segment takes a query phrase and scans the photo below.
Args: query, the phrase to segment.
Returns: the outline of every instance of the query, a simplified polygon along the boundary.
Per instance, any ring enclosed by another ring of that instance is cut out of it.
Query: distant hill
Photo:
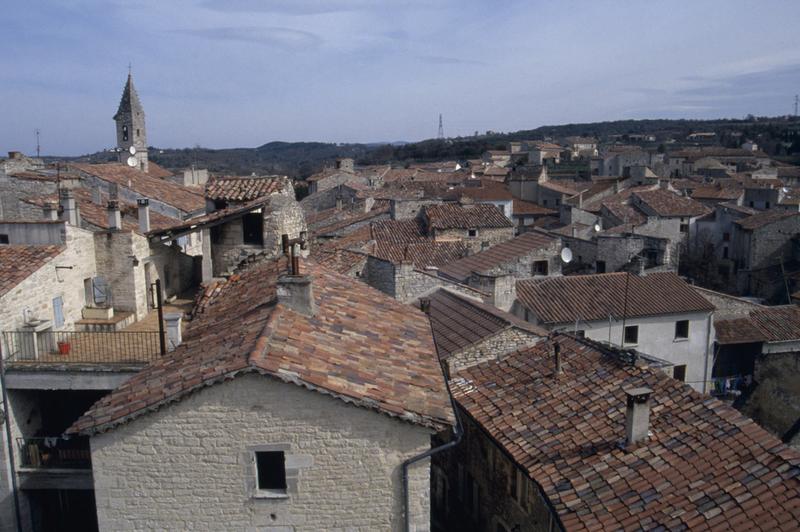
[[[714,131],[721,145],[735,147],[748,139],[755,140],[769,155],[797,162],[800,157],[800,121],[793,117],[750,117],[744,119],[680,120],[655,119],[615,121],[547,126],[507,133],[489,133],[481,135],[443,139],[430,139],[411,143],[401,142],[360,144],[356,143],[286,142],[275,141],[253,148],[208,149],[200,147],[179,149],[150,148],[150,159],[167,168],[174,169],[188,168],[192,165],[218,173],[244,175],[254,172],[260,174],[283,174],[302,179],[318,171],[338,157],[352,157],[360,164],[378,164],[451,159],[461,160],[477,158],[487,149],[505,149],[508,142],[518,140],[537,140],[570,136],[589,136],[605,139],[612,135],[622,135],[621,141],[626,142],[626,135],[648,133],[656,136],[656,146],[671,139],[682,140],[692,132]],[[112,153],[100,152],[78,158],[84,161],[101,162],[115,159]]]

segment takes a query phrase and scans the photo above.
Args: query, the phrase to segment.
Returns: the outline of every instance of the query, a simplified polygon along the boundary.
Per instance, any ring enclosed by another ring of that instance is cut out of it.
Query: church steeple
[[[127,81],[125,85],[118,109],[113,118],[116,122],[117,136],[117,146],[122,149],[121,158],[122,162],[127,161],[128,157],[134,157],[137,161],[139,168],[148,171],[148,164],[147,147],[144,111],[133,83],[132,76],[129,70]],[[135,149],[135,154],[131,155],[129,151],[132,145]]]

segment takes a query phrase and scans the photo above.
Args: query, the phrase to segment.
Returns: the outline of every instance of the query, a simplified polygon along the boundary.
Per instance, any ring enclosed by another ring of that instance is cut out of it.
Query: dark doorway
[[[92,532],[98,529],[95,499],[93,490],[31,490],[25,491],[31,506],[31,527],[34,532],[56,532],[71,531]]]

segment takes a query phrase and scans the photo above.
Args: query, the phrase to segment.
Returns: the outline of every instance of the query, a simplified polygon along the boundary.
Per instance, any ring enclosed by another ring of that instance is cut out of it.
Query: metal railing
[[[83,469],[91,468],[91,455],[88,437],[65,438],[59,437],[34,437],[32,438],[17,438],[17,442],[20,459],[19,467],[34,468],[60,468]]]
[[[146,364],[161,357],[161,342],[158,331],[118,331],[114,332],[48,331],[39,332],[27,331],[11,331],[3,332],[3,352],[8,365],[21,364]]]

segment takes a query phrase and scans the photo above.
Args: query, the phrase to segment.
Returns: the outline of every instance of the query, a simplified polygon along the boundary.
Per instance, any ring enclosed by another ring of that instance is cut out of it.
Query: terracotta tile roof
[[[327,235],[347,229],[350,226],[354,226],[355,224],[383,217],[389,213],[390,208],[387,204],[383,206],[374,207],[368,212],[355,212],[351,215],[332,224],[319,227],[314,230],[314,236],[320,236]]]
[[[428,240],[424,222],[420,219],[414,218],[415,219],[393,220],[387,220],[371,223],[371,231],[372,237],[378,244],[399,244],[416,242],[420,242]]]
[[[733,408],[697,392],[657,370],[624,363],[620,357],[586,341],[579,341],[558,335],[564,372],[557,379],[553,377],[551,348],[545,342],[494,361],[485,362],[459,372],[450,383],[455,400],[542,489],[566,530],[701,530],[749,528],[756,524],[761,530],[798,530],[800,523],[800,455]],[[652,388],[649,439],[624,447],[626,408],[625,389],[643,386]]]
[[[602,205],[611,215],[620,220],[622,224],[629,225],[640,225],[647,222],[647,216],[638,208],[626,202],[621,201],[617,202],[613,201],[603,202]]]
[[[317,240],[312,247],[312,257],[318,251],[329,251],[337,249],[363,251],[370,251],[373,247],[374,242],[372,238],[369,226],[363,226],[344,235],[339,235],[334,238],[323,240]]]
[[[538,231],[530,231],[509,240],[490,247],[477,253],[460,259],[440,267],[440,273],[453,279],[463,282],[467,280],[473,271],[484,272],[508,263],[515,262],[518,258],[551,245],[556,242],[556,238]]]
[[[234,217],[240,214],[242,215],[265,204],[267,200],[262,197],[243,204],[225,208],[200,216],[189,219],[185,221],[174,221],[169,225],[162,227],[155,227],[147,234],[153,236],[171,233],[173,234],[190,229],[194,230],[205,226],[218,225],[214,223],[229,217]]]
[[[577,317],[584,321],[606,320],[610,314],[618,319],[625,313],[627,317],[637,317],[696,312],[711,312],[715,307],[676,274],[669,272],[662,272],[639,276],[622,272],[612,273],[555,277],[542,280],[523,280],[517,282],[517,300],[543,323],[558,323],[573,322]],[[628,286],[626,303],[625,296],[626,279]]]
[[[105,431],[182,398],[199,389],[232,378],[243,372],[255,372],[329,395],[360,407],[372,409],[410,422],[438,429],[453,424],[454,418],[428,322],[424,314],[350,278],[335,273],[312,263],[304,264],[304,268],[313,278],[314,297],[318,310],[313,318],[302,315],[277,302],[276,278],[287,269],[285,259],[257,264],[224,282],[210,285],[199,300],[194,317],[187,325],[183,344],[172,353],[153,363],[97,402],[69,428],[67,432],[88,434]]]
[[[438,205],[429,205],[423,208],[429,229],[457,229],[480,228],[496,228],[513,227],[512,223],[496,206],[489,204],[460,205],[454,204],[442,204]]]
[[[430,296],[429,318],[437,351],[442,359],[478,343],[512,327],[513,327],[544,337],[548,335],[546,330],[521,320],[512,314],[500,310],[493,306],[458,295],[441,288]]]
[[[280,176],[260,176],[256,177],[218,177],[206,184],[205,197],[211,200],[220,200],[240,202],[250,201],[279,192],[286,188],[291,186],[287,178]]]
[[[163,179],[172,176],[174,172],[170,172],[153,161],[149,159],[147,174],[155,178]]]
[[[573,181],[561,180],[556,181],[547,181],[539,185],[540,187],[564,194],[570,196],[577,194],[581,191],[590,189],[590,184],[579,184]]]
[[[480,180],[480,186],[466,186],[455,188],[454,191],[457,195],[469,197],[476,201],[509,201],[513,199],[511,192],[505,184],[488,180]],[[473,183],[478,180],[471,180]]]
[[[67,247],[56,245],[0,245],[0,296],[5,294],[62,252]]]
[[[202,195],[175,183],[152,177],[140,170],[116,163],[96,164],[70,163],[69,168],[94,176],[108,182],[115,183],[120,186],[129,188],[145,197],[163,202],[173,206],[186,213],[205,210],[205,200]]]
[[[800,216],[800,212],[796,211],[789,211],[781,209],[772,209],[760,212],[733,222],[738,225],[743,229],[748,230],[753,230],[762,228],[776,222],[795,216]]]
[[[800,340],[800,308],[796,305],[785,305],[781,306],[769,307],[764,309],[754,310],[750,312],[750,318],[755,326],[763,333],[765,341],[771,342],[795,341]]]
[[[445,242],[423,241],[397,244],[377,242],[372,255],[395,264],[406,262],[412,263],[418,268],[438,268],[464,257],[469,249],[468,245],[462,241]]]
[[[345,175],[352,176],[356,173],[342,169],[329,168],[321,171],[308,177],[305,181],[319,181],[329,177],[335,176],[340,174]]]
[[[551,215],[556,213],[555,210],[546,208],[532,202],[521,200],[514,198],[512,206],[512,211],[514,216],[535,215]]]
[[[417,173],[418,169],[414,168],[400,168],[396,169],[391,169],[383,174],[383,179],[384,183],[391,183],[397,181],[404,181],[411,180]]]
[[[714,321],[714,327],[716,334],[716,341],[722,345],[763,342],[764,340],[764,334],[756,327],[751,319],[747,317],[737,318]]]
[[[108,194],[101,193],[99,205],[92,200],[92,192],[84,188],[75,188],[73,189],[81,220],[102,230],[109,230],[107,205],[110,198]],[[138,234],[143,234],[140,230],[138,219],[138,205],[119,200],[122,219],[122,229],[126,231],[132,231]],[[181,220],[163,215],[150,208],[150,221],[151,231],[160,231],[182,223]],[[58,195],[54,194],[21,200],[27,203],[41,207],[47,202],[58,203]]]
[[[345,219],[359,216],[365,212],[365,200],[358,200],[349,204],[345,202],[340,210],[335,207],[306,213],[306,222],[310,230],[314,230],[320,227],[328,226],[339,222]],[[391,204],[386,200],[374,200],[371,210],[380,210],[387,213]]]
[[[367,254],[343,249],[333,249],[331,250],[321,250],[317,253],[313,253],[313,258],[320,266],[344,275],[348,275],[355,270],[362,271],[367,259]]]
[[[637,191],[632,195],[655,211],[657,215],[665,217],[692,217],[704,215],[711,211],[706,206],[699,202],[664,189],[657,189],[646,191]]]
[[[728,200],[737,200],[743,193],[743,189],[735,184],[726,187],[719,183],[718,183],[714,185],[699,186],[693,189],[691,196],[694,199]]]

